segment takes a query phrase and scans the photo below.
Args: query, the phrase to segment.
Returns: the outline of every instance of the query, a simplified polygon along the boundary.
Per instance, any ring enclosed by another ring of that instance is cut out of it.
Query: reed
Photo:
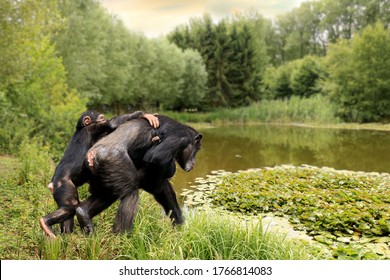
[[[304,98],[293,96],[289,99],[279,100],[263,100],[246,107],[230,109],[225,108],[216,110],[212,112],[195,113],[183,112],[179,113],[175,112],[165,112],[163,113],[183,122],[204,122],[216,124],[227,123],[317,123],[321,124],[330,123],[336,123],[340,122],[335,113],[335,109],[329,98],[321,95],[316,95],[309,98]]]

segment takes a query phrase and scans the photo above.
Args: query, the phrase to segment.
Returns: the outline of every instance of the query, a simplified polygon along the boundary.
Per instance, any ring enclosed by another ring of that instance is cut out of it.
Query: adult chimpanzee
[[[170,214],[174,224],[179,224],[183,223],[182,213],[176,199],[176,195],[169,180],[176,172],[176,161],[184,171],[191,171],[195,164],[195,157],[201,146],[202,135],[192,128],[175,121],[167,117],[158,115],[160,125],[158,129],[154,130],[143,122],[137,120],[133,120],[119,127],[116,131],[101,139],[87,152],[87,164],[93,175],[90,181],[90,188],[91,196],[81,203],[76,210],[76,214],[81,227],[86,233],[91,233],[93,229],[92,218],[111,205],[117,199],[121,200],[114,223],[114,232],[122,232],[131,230],[138,205],[138,192],[141,188],[154,195],[155,199],[162,205],[167,215]],[[150,139],[157,135],[161,139],[159,144],[150,143]]]
[[[155,116],[138,111],[131,114],[127,114],[116,117],[110,120],[106,120],[103,114],[96,111],[87,111],[82,114],[77,123],[76,130],[69,143],[62,158],[57,166],[49,187],[58,206],[57,210],[41,218],[39,221],[42,228],[49,237],[55,237],[51,226],[61,222],[61,232],[67,233],[72,232],[74,227],[73,218],[75,214],[75,210],[79,203],[77,187],[87,182],[89,175],[89,170],[85,168],[84,161],[87,151],[91,148],[93,144],[103,136],[115,130],[121,124],[133,119],[145,118],[149,123],[151,129],[158,126],[158,120]],[[147,122],[140,120],[148,126]]]

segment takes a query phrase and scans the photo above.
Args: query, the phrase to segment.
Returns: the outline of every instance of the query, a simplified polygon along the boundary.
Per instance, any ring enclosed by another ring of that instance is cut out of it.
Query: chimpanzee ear
[[[85,116],[83,119],[83,126],[89,126],[87,125],[91,124],[91,118],[89,116]]]
[[[203,137],[203,135],[199,133],[199,134],[195,136],[194,140],[196,141],[194,142],[199,142]]]

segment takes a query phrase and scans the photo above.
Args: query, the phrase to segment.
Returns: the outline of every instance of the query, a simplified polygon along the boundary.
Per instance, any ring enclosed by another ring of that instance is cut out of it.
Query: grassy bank
[[[381,123],[344,123],[337,117],[334,106],[327,97],[318,95],[310,98],[302,98],[294,96],[289,99],[281,100],[264,100],[253,104],[249,106],[231,109],[217,109],[212,112],[161,112],[161,114],[165,114],[179,121],[192,124],[195,127],[203,128],[211,125],[242,124],[265,124],[263,123],[294,125],[324,128],[357,129],[361,129],[390,131],[390,123],[385,124]]]
[[[328,123],[338,123],[339,121],[335,116],[335,109],[327,97],[319,95],[309,98],[302,98],[294,96],[289,99],[281,100],[265,100],[258,102],[246,107],[231,109],[218,109],[212,112],[206,113],[185,113],[163,112],[178,120],[185,122],[205,122],[214,124],[229,123],[317,123],[321,124]]]
[[[38,223],[38,219],[56,208],[54,201],[46,187],[47,181],[53,170],[45,173],[37,172],[39,168],[34,162],[42,162],[47,152],[40,152],[30,145],[29,156],[32,160],[23,159],[21,166],[16,158],[5,161],[0,161],[0,170],[12,170],[12,174],[3,175],[0,179],[0,187],[2,191],[0,215],[0,259],[7,259],[118,259],[178,259],[182,260],[191,259],[211,260],[216,259],[310,259],[319,257],[318,252],[308,248],[306,243],[286,239],[284,235],[277,235],[263,230],[260,223],[246,223],[229,214],[203,210],[185,211],[186,223],[180,227],[173,228],[160,207],[147,193],[141,193],[140,209],[136,217],[134,229],[132,234],[114,235],[111,230],[117,207],[117,203],[97,217],[94,221],[96,225],[96,232],[91,236],[86,236],[77,228],[73,234],[67,235],[60,235],[56,240],[50,240],[45,237]],[[87,186],[80,187],[80,195],[83,200],[88,194]],[[55,227],[54,231],[58,234],[59,228]]]
[[[207,211],[192,211],[186,214],[186,222],[182,227],[172,228],[169,219],[165,218],[159,205],[152,201],[149,195],[145,194],[141,196],[141,207],[136,219],[132,234],[114,235],[111,230],[117,204],[109,209],[96,219],[96,232],[91,236],[85,236],[77,229],[72,235],[60,236],[54,240],[50,240],[45,237],[38,225],[38,218],[54,207],[47,194],[30,190],[19,193],[14,193],[14,188],[12,194],[14,198],[10,200],[10,190],[6,193],[6,198],[2,198],[3,209],[1,215],[2,219],[0,259],[85,259],[89,260],[100,259],[139,259],[143,260],[156,259],[177,259],[181,260],[192,259],[210,260],[217,259],[309,259],[314,258],[304,244],[300,244],[271,233],[264,233],[259,223],[255,224],[242,224],[238,226],[236,221],[227,215],[222,215]],[[9,185],[3,183],[0,188],[9,190]]]

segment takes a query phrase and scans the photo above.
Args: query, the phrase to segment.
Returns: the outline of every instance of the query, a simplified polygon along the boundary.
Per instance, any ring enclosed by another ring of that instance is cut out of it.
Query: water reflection
[[[195,169],[189,173],[179,170],[173,180],[176,191],[185,187],[197,177],[204,177],[213,170],[221,170],[233,171],[285,164],[307,164],[317,166],[327,166],[340,169],[363,171],[390,172],[390,132],[386,132],[363,130],[353,130],[314,128],[291,126],[263,125],[259,126],[227,126],[200,130],[203,134],[203,148],[198,154]]]

